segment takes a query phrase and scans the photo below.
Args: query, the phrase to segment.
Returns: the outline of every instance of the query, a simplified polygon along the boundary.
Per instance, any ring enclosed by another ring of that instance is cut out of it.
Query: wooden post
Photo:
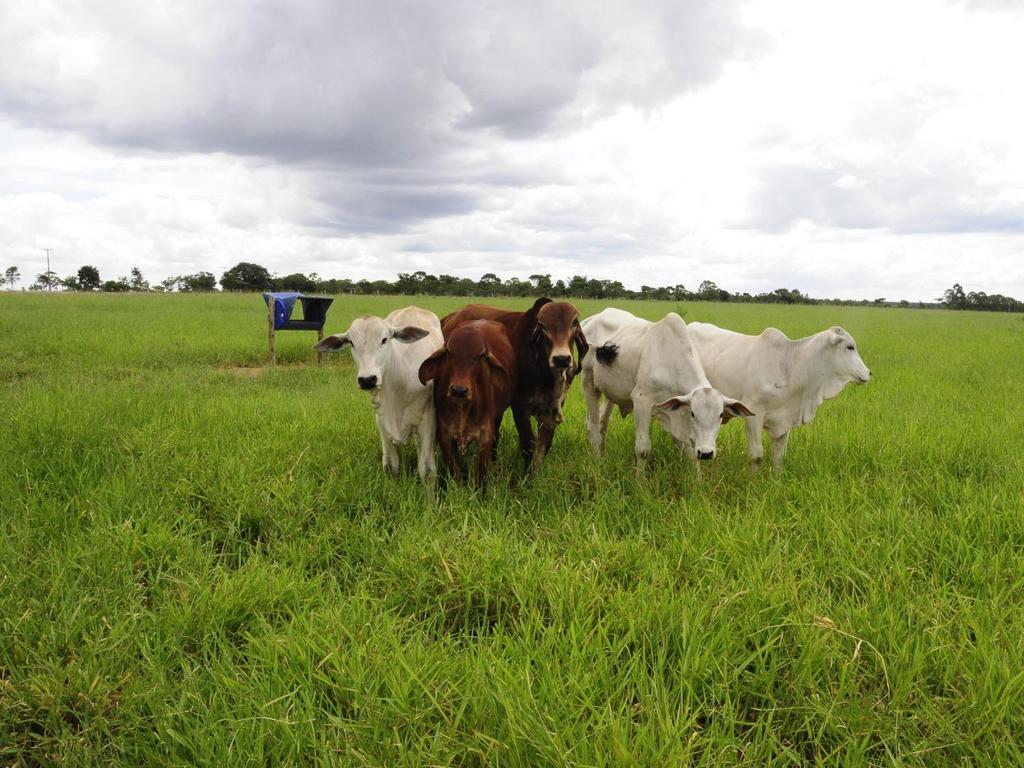
[[[274,313],[275,301],[272,296],[268,302],[268,335],[269,357],[269,364],[272,366],[276,365],[275,331],[274,324]]]
[[[318,343],[324,339],[324,333],[322,325],[318,330]],[[323,357],[323,353],[318,351],[317,356],[318,368],[322,363]]]

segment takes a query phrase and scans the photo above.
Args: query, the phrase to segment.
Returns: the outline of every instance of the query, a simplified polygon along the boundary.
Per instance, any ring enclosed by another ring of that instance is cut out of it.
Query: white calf
[[[347,331],[325,338],[313,348],[319,352],[336,352],[350,344],[357,367],[357,383],[360,388],[371,393],[370,397],[381,442],[383,467],[392,474],[399,474],[399,446],[407,441],[416,432],[419,477],[425,478],[436,474],[435,449],[435,413],[432,394],[433,384],[421,385],[417,374],[421,363],[444,344],[438,317],[434,314],[413,305],[390,313],[386,318],[364,316],[354,320]]]
[[[716,388],[742,399],[757,412],[745,418],[750,466],[755,472],[763,459],[762,430],[767,431],[772,441],[772,465],[775,470],[782,468],[791,428],[810,423],[823,401],[837,396],[848,383],[866,383],[872,375],[858,354],[854,338],[838,325],[803,339],[791,340],[776,328],[768,328],[757,336],[741,334],[704,323],[693,323],[689,325],[690,336],[700,355],[708,378]]]
[[[717,435],[724,419],[733,415],[753,415],[742,402],[724,396],[709,383],[687,333],[687,326],[677,314],[671,312],[655,324],[624,311],[610,308],[582,322],[582,329],[591,347],[583,363],[583,387],[588,409],[588,429],[592,446],[599,454],[603,449],[611,410],[616,404],[623,415],[634,412],[636,433],[635,455],[642,462],[651,451],[650,422],[653,417],[674,437],[682,450],[691,458],[710,459],[715,456]],[[599,414],[601,395],[608,399],[603,412]]]

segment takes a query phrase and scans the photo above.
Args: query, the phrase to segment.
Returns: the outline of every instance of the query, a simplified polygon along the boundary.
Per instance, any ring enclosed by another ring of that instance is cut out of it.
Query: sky
[[[18,266],[26,284],[45,268],[45,247],[61,277],[91,263],[109,280],[138,266],[149,281],[205,270],[218,275],[241,260],[258,262],[277,274],[314,272],[323,277],[385,279],[417,270],[463,277],[583,274],[626,284],[698,286],[705,279],[736,292],[795,288],[817,297],[933,300],[951,285],[1024,298],[1024,3],[998,0],[663,0],[554,2],[463,0],[275,0],[243,1],[38,0],[0,4],[0,267]]]

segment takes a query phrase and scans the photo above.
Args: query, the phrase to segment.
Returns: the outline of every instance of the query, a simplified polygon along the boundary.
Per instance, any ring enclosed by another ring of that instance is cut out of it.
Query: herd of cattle
[[[654,323],[613,307],[581,321],[573,304],[542,298],[520,313],[473,303],[441,319],[429,311],[410,306],[381,317],[365,316],[354,320],[347,331],[323,339],[313,348],[319,352],[339,351],[350,345],[357,367],[357,386],[369,392],[381,441],[383,467],[394,475],[400,471],[398,447],[415,436],[420,478],[436,475],[435,448],[439,444],[448,474],[459,481],[466,477],[465,461],[473,442],[476,446],[475,482],[481,486],[496,455],[503,414],[511,408],[527,470],[549,451],[556,428],[563,420],[563,402],[574,378],[582,373],[590,443],[599,454],[603,449],[609,419],[616,405],[623,416],[634,413],[636,458],[641,464],[651,450],[650,425],[655,418],[692,459],[713,459],[720,426],[734,416],[745,420],[750,467],[756,471],[763,457],[762,430],[771,438],[773,468],[781,469],[791,428],[809,423],[823,401],[835,397],[849,382],[864,383],[871,378],[851,335],[838,326],[795,341],[773,327],[754,337],[698,322],[687,324],[674,312]]]

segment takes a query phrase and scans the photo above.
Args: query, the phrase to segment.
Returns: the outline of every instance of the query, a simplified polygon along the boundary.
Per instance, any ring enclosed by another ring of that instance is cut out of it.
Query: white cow
[[[582,329],[590,348],[583,362],[583,387],[588,409],[588,429],[592,446],[599,454],[603,449],[611,411],[616,404],[623,415],[634,412],[636,433],[635,454],[641,464],[651,450],[650,423],[653,416],[674,437],[682,450],[692,458],[709,459],[714,457],[718,432],[725,417],[753,415],[742,402],[722,396],[709,382],[689,338],[686,324],[676,313],[670,313],[655,324],[619,309],[609,308],[583,322]],[[599,418],[601,395],[608,399]]]
[[[838,395],[849,382],[864,383],[870,379],[870,372],[860,357],[853,337],[838,325],[803,339],[791,340],[776,328],[768,328],[757,336],[741,334],[704,323],[691,323],[689,327],[691,338],[699,353],[709,380],[719,390],[740,398],[756,413],[745,418],[750,467],[755,472],[763,459],[762,430],[767,431],[772,441],[772,465],[774,470],[782,469],[790,429],[809,423],[822,403]]]
[[[392,311],[386,318],[367,315],[354,320],[347,331],[324,338],[313,348],[319,352],[337,352],[350,344],[357,367],[357,383],[360,388],[371,393],[371,401],[381,441],[383,467],[392,474],[399,473],[399,457],[398,446],[407,442],[414,432],[417,444],[419,476],[423,479],[436,474],[435,448],[436,444],[435,412],[432,395],[433,383],[421,384],[417,375],[421,363],[444,344],[439,319],[434,313],[412,306]]]

